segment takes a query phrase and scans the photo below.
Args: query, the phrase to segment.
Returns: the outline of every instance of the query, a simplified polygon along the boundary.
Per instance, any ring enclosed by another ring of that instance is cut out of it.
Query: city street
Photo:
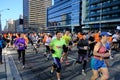
[[[26,66],[24,70],[22,67],[22,63],[18,63],[18,59],[17,58],[18,56],[16,50],[14,50],[10,48],[7,49],[8,58],[10,66],[12,73],[11,71],[14,80],[56,80],[56,75],[52,76],[50,75],[50,71],[52,63],[52,58],[49,60],[47,60],[45,56],[43,54],[45,50],[45,47],[42,45],[39,49],[39,53],[37,54],[36,55],[34,51],[33,53],[33,50],[31,46],[29,45],[28,49],[26,51]],[[88,63],[88,68],[86,70],[87,75],[85,76],[84,77],[81,73],[81,66],[80,64],[73,66],[73,62],[74,62],[77,56],[76,48],[72,48],[72,50],[69,54],[69,57],[70,65],[65,65],[65,63],[62,63],[62,69],[61,80],[90,80],[90,78],[92,74],[91,68],[90,67],[90,63]],[[109,72],[110,70],[110,79],[108,80],[120,80],[119,75],[120,77],[120,53],[114,51],[113,53],[114,55],[114,59],[113,59],[109,61],[110,63]]]

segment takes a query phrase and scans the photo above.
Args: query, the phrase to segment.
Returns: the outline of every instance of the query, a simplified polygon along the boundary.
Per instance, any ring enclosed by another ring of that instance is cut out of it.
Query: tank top
[[[98,51],[99,54],[105,54],[106,52],[107,51],[105,45],[104,47],[102,43],[101,42],[101,46]],[[101,60],[103,59],[103,58],[99,56],[95,56],[93,57]]]

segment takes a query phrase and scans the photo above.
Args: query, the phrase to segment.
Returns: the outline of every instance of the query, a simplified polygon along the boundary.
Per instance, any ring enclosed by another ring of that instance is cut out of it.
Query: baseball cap
[[[101,32],[100,36],[110,36],[108,32]]]

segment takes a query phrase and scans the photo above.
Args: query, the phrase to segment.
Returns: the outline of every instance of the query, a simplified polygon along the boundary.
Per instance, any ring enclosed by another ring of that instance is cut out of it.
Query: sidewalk
[[[8,60],[7,54],[5,49],[3,49],[2,58],[3,64],[0,64],[0,80],[13,80],[13,78],[11,72],[10,66]]]
[[[7,78],[6,72],[6,68],[5,65],[6,67],[5,61],[5,57],[3,55],[2,59],[3,57],[3,64],[0,64],[0,80],[6,80]]]

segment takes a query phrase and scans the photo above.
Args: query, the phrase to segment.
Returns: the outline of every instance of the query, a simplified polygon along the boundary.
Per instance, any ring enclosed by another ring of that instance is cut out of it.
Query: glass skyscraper
[[[53,30],[51,29],[55,30],[57,29],[62,30],[67,29],[65,28],[72,30],[72,31],[75,30],[79,30],[77,29],[81,30],[81,0],[54,0],[54,5],[48,8],[47,11],[47,27],[49,30]]]
[[[120,0],[83,0],[82,5],[85,7],[83,8],[82,9],[82,14],[84,14],[82,20],[82,24],[85,25],[81,28],[85,29],[96,30],[96,29],[101,30],[112,30],[116,28],[116,26],[120,25]]]

